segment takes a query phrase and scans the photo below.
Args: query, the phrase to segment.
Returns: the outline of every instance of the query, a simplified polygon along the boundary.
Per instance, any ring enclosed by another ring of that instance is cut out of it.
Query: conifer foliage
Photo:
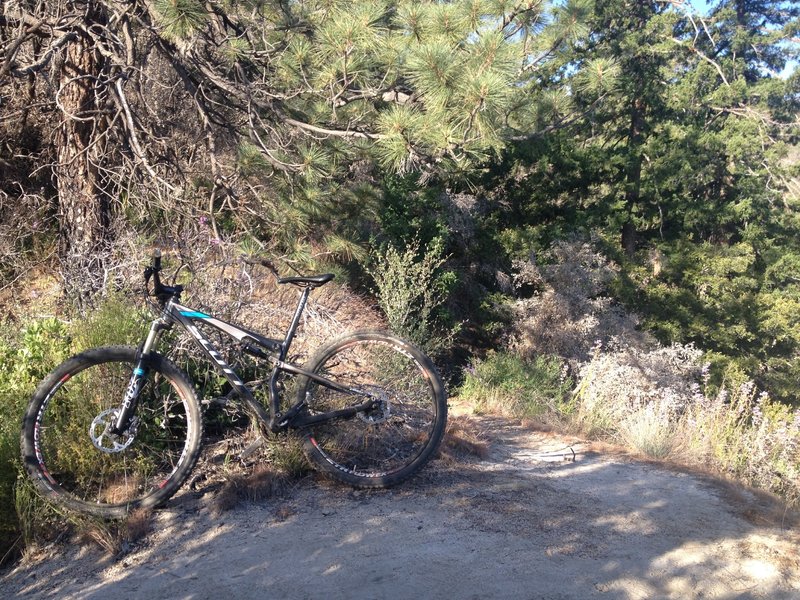
[[[517,145],[499,171],[508,205],[496,207],[502,218],[498,237],[514,258],[524,259],[570,234],[593,238],[621,268],[615,295],[642,317],[642,326],[667,343],[694,343],[708,352],[715,384],[750,377],[776,397],[796,402],[800,355],[800,340],[795,333],[800,317],[800,289],[797,197],[789,183],[798,175],[797,142],[800,129],[798,94],[800,75],[778,76],[799,53],[800,8],[796,2],[725,0],[713,4],[706,16],[699,15],[685,2],[642,2],[638,0],[597,0],[588,22],[592,33],[574,48],[574,63],[562,71],[573,91],[572,100],[579,113],[568,127]]]
[[[356,253],[340,216],[364,201],[364,193],[348,184],[355,172],[369,174],[372,169],[395,172],[422,171],[429,177],[463,172],[499,152],[510,134],[530,133],[543,118],[530,96],[545,66],[559,55],[566,41],[579,34],[585,0],[572,0],[553,12],[542,1],[466,0],[443,2],[232,0],[210,4],[201,0],[22,0],[8,3],[0,22],[0,87],[8,108],[1,120],[5,165],[33,165],[51,195],[57,195],[63,257],[85,262],[113,237],[114,218],[123,212],[127,220],[150,225],[155,220],[174,230],[199,213],[209,218],[216,237],[228,230],[249,230],[263,244],[289,244],[299,253],[328,237],[333,252]],[[6,195],[30,194],[28,181],[3,181]],[[20,135],[30,138],[28,147],[16,152]],[[56,186],[49,189],[48,169]]]

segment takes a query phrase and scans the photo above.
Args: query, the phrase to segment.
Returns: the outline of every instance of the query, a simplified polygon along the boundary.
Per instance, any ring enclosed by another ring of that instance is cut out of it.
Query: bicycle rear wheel
[[[70,358],[48,375],[35,392],[24,417],[21,445],[23,460],[27,471],[43,494],[49,499],[75,510],[105,517],[121,517],[132,509],[155,507],[174,494],[189,474],[199,455],[202,425],[200,409],[194,390],[180,370],[160,355],[153,354],[146,380],[139,395],[134,419],[128,431],[120,435],[111,435],[107,428],[113,423],[126,391],[135,363],[137,351],[133,347],[116,346],[93,349]]]
[[[402,481],[420,469],[429,459],[440,443],[444,432],[447,409],[444,386],[432,362],[416,347],[393,335],[381,332],[360,332],[339,338],[317,353],[308,363],[307,370],[320,375],[356,392],[345,393],[324,386],[307,377],[300,380],[298,401],[305,401],[311,414],[332,411],[362,403],[368,395],[378,400],[376,407],[350,418],[333,420],[310,426],[306,435],[306,453],[312,463],[336,479],[358,487],[386,487]]]

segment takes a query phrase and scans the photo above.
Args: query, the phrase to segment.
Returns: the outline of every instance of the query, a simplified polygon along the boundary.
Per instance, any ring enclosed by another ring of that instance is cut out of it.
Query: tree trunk
[[[633,220],[633,209],[640,202],[642,159],[642,149],[644,124],[645,102],[640,98],[635,98],[631,106],[631,121],[628,139],[628,161],[626,167],[625,195],[626,219],[621,231],[621,245],[628,257],[633,257],[636,249],[637,239],[637,232]]]
[[[109,224],[109,204],[101,185],[100,164],[103,148],[104,119],[99,113],[95,90],[96,81],[102,72],[102,58],[93,47],[91,40],[80,37],[65,47],[64,60],[58,71],[58,102],[63,114],[63,121],[55,137],[57,163],[55,169],[60,211],[60,252],[69,289],[84,295],[97,287],[91,282],[97,276],[99,253],[106,244]],[[100,16],[98,9],[89,13],[94,17]]]

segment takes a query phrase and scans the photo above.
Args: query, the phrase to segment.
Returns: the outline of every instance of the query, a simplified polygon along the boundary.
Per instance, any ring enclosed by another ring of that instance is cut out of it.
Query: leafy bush
[[[69,323],[53,318],[42,319],[17,328],[6,325],[7,337],[0,340],[0,560],[12,547],[19,549],[30,540],[33,531],[37,528],[36,521],[41,521],[47,513],[23,476],[19,456],[19,441],[22,416],[29,400],[38,384],[49,372],[70,355],[94,346],[124,343],[136,343],[141,340],[146,328],[146,321],[141,313],[133,308],[121,298],[111,297],[85,318],[78,318]]]
[[[529,361],[509,352],[495,352],[488,355],[486,359],[477,362],[467,370],[465,380],[459,392],[461,397],[475,404],[477,410],[490,411],[522,418],[539,416],[548,413],[561,417],[571,412],[571,405],[568,401],[568,393],[572,386],[572,381],[564,375],[561,360],[553,356],[539,356]]]
[[[21,466],[19,456],[19,442],[22,414],[38,382],[55,366],[68,355],[70,343],[67,326],[56,318],[46,318],[16,330],[7,325],[3,327],[9,337],[0,340],[0,561],[14,548],[20,549],[27,538],[20,536],[20,523],[15,492],[20,484],[19,477]]]
[[[132,304],[130,298],[113,295],[105,299],[91,312],[84,319],[80,319],[70,325],[70,330],[74,339],[72,346],[72,351],[77,352],[90,348],[109,345],[124,344],[137,346],[146,336],[152,316],[142,308]]]
[[[456,282],[455,272],[442,270],[446,260],[442,238],[436,238],[425,249],[417,242],[412,242],[402,249],[390,245],[376,255],[370,272],[375,282],[379,305],[386,315],[390,328],[399,335],[406,338],[432,353],[445,349],[450,343],[454,330],[448,331],[440,310],[446,301],[448,293]]]
[[[782,401],[797,404],[797,376],[800,370],[800,288],[795,250],[787,243],[776,244],[747,240],[736,243],[696,243],[686,239],[672,242],[660,242],[647,261],[643,252],[625,265],[620,277],[612,283],[613,294],[635,309],[641,320],[641,326],[667,345],[673,341],[692,342],[714,355],[710,372],[712,385],[718,389],[730,369],[738,370]],[[652,258],[659,255],[657,270]]]

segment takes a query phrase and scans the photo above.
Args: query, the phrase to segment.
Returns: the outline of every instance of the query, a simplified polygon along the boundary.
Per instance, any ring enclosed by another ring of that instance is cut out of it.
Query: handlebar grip
[[[152,256],[153,260],[153,268],[156,272],[161,270],[161,250],[157,247],[153,252]]]

